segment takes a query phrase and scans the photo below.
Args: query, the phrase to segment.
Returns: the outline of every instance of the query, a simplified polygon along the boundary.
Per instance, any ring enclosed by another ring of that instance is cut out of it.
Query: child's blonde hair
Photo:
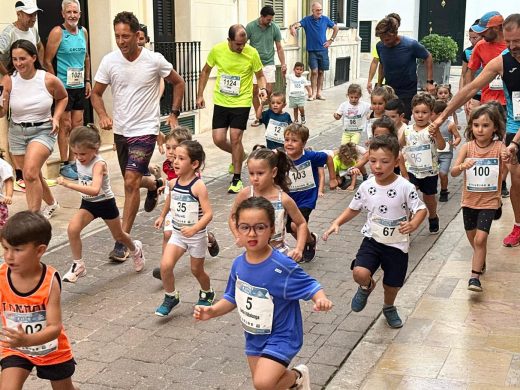
[[[99,131],[97,127],[93,124],[89,124],[85,126],[80,126],[73,129],[70,134],[69,145],[75,147],[84,147],[89,149],[93,149],[98,150],[101,144],[101,139]]]
[[[337,155],[342,164],[347,165],[348,165],[354,162],[355,163],[358,159],[358,152],[357,145],[354,143],[350,142],[340,146]]]
[[[470,116],[465,132],[465,136],[468,141],[474,140],[475,138],[472,130],[473,122],[477,119],[484,115],[487,115],[493,124],[495,129],[494,135],[496,136],[498,140],[502,140],[505,135],[505,123],[503,115],[495,104],[484,104],[473,110]]]
[[[304,125],[297,123],[293,123],[286,127],[286,128],[284,132],[284,136],[287,134],[293,134],[297,136],[301,139],[304,144],[306,143],[309,137],[309,129]]]
[[[371,98],[377,96],[381,96],[385,102],[385,104],[389,101],[393,99],[396,99],[397,97],[393,88],[387,85],[383,86],[382,86],[374,88],[371,94]]]
[[[191,140],[192,140],[192,135],[191,131],[188,127],[184,126],[177,126],[169,132],[165,137],[165,142],[166,142],[171,139],[173,139],[179,144],[184,141]]]

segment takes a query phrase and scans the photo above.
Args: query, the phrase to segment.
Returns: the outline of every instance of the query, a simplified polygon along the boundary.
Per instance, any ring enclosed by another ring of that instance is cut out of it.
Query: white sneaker
[[[83,261],[79,260],[81,261],[74,261],[68,272],[63,276],[62,280],[65,282],[76,283],[76,282],[80,277],[84,277],[87,273],[86,268]]]
[[[301,374],[300,378],[296,380],[296,389],[299,390],[311,390],[309,371],[308,367],[303,364],[301,364],[294,367],[293,370],[295,370]]]
[[[51,205],[45,205],[41,210],[42,215],[47,219],[51,219],[51,218],[54,214],[60,207],[59,203],[56,200],[55,203]]]
[[[133,254],[134,266],[136,272],[141,272],[143,269],[145,265],[145,260],[142,249],[142,242],[138,240],[134,240],[133,242],[135,247],[135,250]]]

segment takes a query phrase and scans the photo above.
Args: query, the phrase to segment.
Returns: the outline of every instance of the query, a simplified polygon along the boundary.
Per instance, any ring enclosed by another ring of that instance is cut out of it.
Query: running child
[[[177,178],[169,181],[170,192],[167,196],[165,202],[167,206],[155,222],[155,226],[158,230],[163,224],[169,208],[171,212],[173,231],[161,257],[160,272],[161,278],[165,292],[163,303],[154,311],[157,316],[167,316],[174,307],[180,303],[179,293],[175,288],[175,277],[173,271],[177,262],[186,251],[190,256],[191,271],[200,284],[198,305],[212,305],[216,293],[211,288],[209,275],[204,271],[204,262],[207,245],[207,233],[206,229],[213,216],[207,189],[200,177],[200,171],[204,168],[205,158],[205,153],[200,143],[196,141],[183,141],[175,149],[174,167]]]
[[[353,174],[352,169],[362,157],[366,153],[366,149],[351,142],[341,145],[337,152],[333,158],[334,167],[339,188],[343,190],[352,191],[355,189],[357,182],[357,178],[359,174]],[[363,180],[367,180],[368,176],[363,165],[359,171],[363,176]]]
[[[453,157],[453,150],[461,143],[461,137],[456,126],[451,117],[450,117],[441,125],[439,129],[443,138],[444,138],[446,145],[444,149],[438,150],[439,154],[438,158],[439,160],[439,176],[441,188],[439,198],[439,202],[447,202],[449,193],[448,188],[448,184],[449,180],[448,175],[450,171],[451,164]],[[431,118],[432,121],[436,119],[445,109],[447,105],[443,100],[436,100]]]
[[[303,345],[303,327],[299,299],[313,300],[313,311],[330,311],[333,303],[328,299],[319,283],[307,274],[291,259],[270,246],[269,241],[275,230],[275,213],[271,202],[262,197],[252,197],[245,200],[237,206],[234,218],[240,241],[247,251],[235,259],[232,265],[224,297],[211,307],[195,306],[194,315],[195,319],[203,321],[229,313],[237,307],[245,337],[245,351],[251,372],[254,388],[259,389],[310,389],[310,380],[307,366],[300,364],[291,369],[287,368]]]
[[[401,139],[403,133],[407,125],[405,122],[405,116],[404,118],[405,110],[405,106],[402,100],[398,98],[396,98],[388,101],[385,105],[385,115],[389,117],[394,123],[397,133],[398,139]]]
[[[439,171],[438,150],[444,149],[446,143],[440,132],[432,126],[430,126],[431,115],[433,111],[435,100],[432,96],[426,93],[421,93],[414,96],[411,101],[414,124],[408,125],[400,141],[406,161],[406,167],[411,181],[423,194],[424,202],[428,210],[429,228],[430,234],[437,234],[439,231],[439,219],[437,213],[437,200],[436,200],[438,176]]]
[[[237,196],[233,204],[228,222],[230,229],[238,244],[240,235],[236,227],[236,222],[233,218],[237,207],[242,201],[251,197],[262,197],[270,201],[275,211],[275,230],[270,242],[273,248],[287,255],[297,262],[301,260],[306,243],[306,239],[310,233],[305,220],[293,199],[288,195],[289,189],[289,173],[294,164],[282,150],[270,150],[266,148],[258,148],[252,152],[247,161],[247,165],[251,186],[244,188]],[[297,243],[294,249],[290,250],[285,241],[285,231],[288,215],[296,226]]]
[[[303,76],[304,68],[304,64],[300,62],[296,62],[293,69],[293,73],[287,76],[287,84],[289,100],[289,108],[293,108],[294,116],[294,122],[298,122],[299,115],[301,115],[300,124],[306,124],[305,113],[305,103],[307,99],[307,94],[306,87],[310,85],[310,81]]]
[[[74,360],[70,343],[63,329],[61,307],[61,281],[58,272],[52,267],[41,262],[42,257],[46,251],[52,235],[50,222],[41,214],[29,211],[22,211],[12,216],[0,231],[5,263],[0,265],[0,313],[2,320],[1,376],[0,385],[2,389],[21,389],[34,367],[39,378],[49,380],[53,389],[68,390],[78,390],[71,381],[77,364]]]
[[[73,262],[69,270],[63,277],[64,282],[76,283],[79,278],[85,276],[87,272],[82,253],[82,243],[80,235],[84,228],[97,218],[102,218],[108,227],[114,239],[123,244],[133,253],[134,266],[135,272],[141,272],[146,264],[142,249],[142,243],[137,240],[133,240],[128,233],[124,232],[113,192],[111,188],[108,167],[106,161],[98,154],[101,143],[99,131],[94,125],[75,127],[70,134],[69,145],[75,156],[78,176],[78,183],[66,180],[62,177],[58,177],[57,182],[66,188],[79,192],[82,198],[80,208],[70,221],[67,231],[72,254]]]
[[[349,206],[332,224],[322,237],[325,242],[332,233],[339,233],[340,226],[355,218],[364,208],[368,211],[367,220],[361,231],[364,237],[355,259],[351,265],[354,280],[359,286],[350,306],[354,312],[361,312],[366,305],[370,293],[374,290],[376,283],[373,276],[380,266],[383,271],[384,302],[383,313],[389,326],[393,328],[400,328],[403,324],[394,304],[398,291],[404,285],[408,263],[409,235],[419,227],[426,215],[425,206],[420,199],[414,185],[393,172],[399,157],[399,146],[397,138],[389,135],[382,135],[372,139],[369,146],[369,162],[373,175],[366,181],[361,184]]]
[[[3,151],[0,151],[0,229],[4,226],[9,216],[8,209],[8,205],[12,205],[12,199],[14,187],[14,183],[13,170],[12,166],[3,159]]]
[[[462,206],[464,226],[468,239],[473,249],[471,276],[468,283],[468,290],[482,292],[480,278],[486,267],[487,240],[493,219],[498,219],[501,214],[501,175],[506,161],[502,159],[501,155],[506,149],[502,141],[505,135],[505,123],[502,116],[496,107],[486,104],[475,108],[472,112],[465,132],[465,136],[468,142],[462,146],[451,172],[452,177],[457,177],[464,172],[464,184],[462,198]]]
[[[286,99],[284,94],[279,92],[275,92],[271,94],[269,105],[269,109],[262,112],[263,104],[260,104],[256,112],[256,116],[260,123],[264,124],[266,128],[265,136],[266,138],[266,146],[270,149],[283,148],[284,144],[284,131],[287,126],[292,123],[290,115],[282,110],[286,107]]]
[[[453,96],[451,89],[451,85],[449,84],[441,84],[436,86],[436,99],[445,102],[447,105]],[[453,113],[453,121],[456,127],[457,125],[458,127],[458,120],[457,113],[462,111],[462,109],[458,109],[457,111]]]
[[[388,86],[375,87],[371,95],[371,108],[372,112],[370,113],[366,124],[367,134],[367,139],[369,140],[373,136],[372,131],[372,126],[374,121],[382,117],[385,113],[385,109],[386,103],[393,99],[397,98],[394,91],[392,87]],[[366,143],[368,146],[368,141]]]
[[[305,146],[309,136],[309,129],[304,125],[293,123],[287,127],[284,134],[285,138],[284,148],[287,154],[294,164],[296,169],[290,171],[290,177],[291,183],[289,187],[289,195],[295,202],[308,224],[310,215],[315,208],[318,196],[319,180],[318,169],[326,164],[329,172],[329,187],[331,190],[337,188],[337,183],[335,175],[333,160],[327,153],[305,150]],[[311,233],[306,238],[306,244],[303,254],[302,261],[307,262],[314,260],[317,243],[317,234]],[[298,240],[296,226],[292,221],[290,215],[287,219],[286,230],[290,233]]]
[[[360,85],[356,84],[350,84],[347,90],[348,101],[346,101],[341,104],[333,115],[336,120],[343,119],[343,131],[341,143],[343,145],[351,142],[357,145],[360,143],[361,134],[366,127],[367,118],[370,113],[370,104],[360,101],[362,94],[362,89]]]

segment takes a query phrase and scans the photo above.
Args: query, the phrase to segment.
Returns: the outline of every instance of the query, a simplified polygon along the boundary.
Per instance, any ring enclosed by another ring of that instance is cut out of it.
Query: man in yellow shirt
[[[243,187],[240,174],[244,155],[242,140],[243,132],[246,128],[250,109],[252,104],[253,74],[257,77],[259,92],[259,98],[263,100],[267,99],[266,82],[262,69],[262,63],[257,50],[247,44],[247,34],[245,29],[242,25],[238,24],[229,28],[227,41],[219,43],[213,47],[208,55],[205,65],[201,71],[197,95],[197,107],[204,108],[205,104],[203,94],[213,67],[217,66],[217,77],[213,93],[214,109],[212,123],[212,131],[213,140],[216,146],[232,155],[232,165],[229,172],[234,174],[228,193],[238,193]],[[230,131],[230,140],[226,139],[228,127]]]

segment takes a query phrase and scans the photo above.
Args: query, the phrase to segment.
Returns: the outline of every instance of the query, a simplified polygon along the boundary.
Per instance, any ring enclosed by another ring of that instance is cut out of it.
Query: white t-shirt
[[[10,49],[12,44],[16,41],[20,39],[24,39],[30,41],[36,46],[40,43],[40,37],[36,28],[30,28],[26,31],[19,30],[14,24],[10,23],[0,34],[0,59],[6,66],[9,60]]]
[[[343,124],[343,131],[356,131],[361,132],[366,128],[367,117],[370,112],[370,104],[363,101],[359,101],[357,105],[353,105],[348,101],[344,101],[339,107],[336,112],[338,114],[342,116]]]
[[[160,53],[152,52],[143,47],[138,58],[131,62],[124,57],[119,49],[104,56],[101,62],[95,77],[95,81],[105,84],[110,85],[113,96],[113,125],[114,133],[129,137],[158,134],[160,125],[160,80],[171,73],[173,66]]]
[[[11,165],[1,158],[0,159],[0,194],[4,195],[3,194],[4,186],[5,181],[9,179],[9,178],[13,178],[13,169]]]
[[[293,72],[286,77],[287,81],[288,92],[287,95],[291,97],[301,97],[306,96],[306,92],[305,87],[311,84],[304,76],[297,77]]]
[[[388,236],[398,236],[399,221],[406,221],[410,212],[414,214],[419,210],[425,209],[425,205],[421,200],[415,188],[415,186],[401,176],[397,176],[396,180],[392,183],[386,186],[382,186],[376,183],[375,178],[371,177],[360,185],[349,206],[353,210],[360,210],[364,209],[368,211],[367,220],[361,231],[365,237],[373,238],[380,243],[381,240],[373,236],[374,223],[388,227],[386,229],[380,228],[390,235]],[[410,243],[406,236],[403,241],[394,243],[384,242],[385,245],[391,246],[399,249],[407,254]]]

